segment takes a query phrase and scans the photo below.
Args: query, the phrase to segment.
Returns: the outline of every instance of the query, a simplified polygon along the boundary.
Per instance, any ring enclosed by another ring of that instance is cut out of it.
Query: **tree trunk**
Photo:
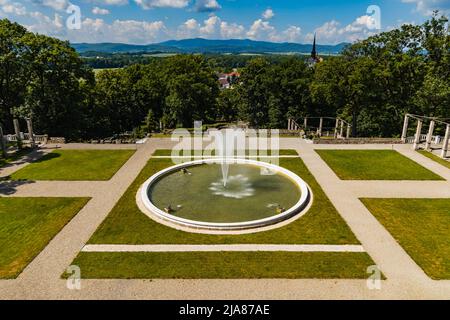
[[[357,137],[357,113],[355,109],[354,109],[352,113],[352,135],[353,137]]]

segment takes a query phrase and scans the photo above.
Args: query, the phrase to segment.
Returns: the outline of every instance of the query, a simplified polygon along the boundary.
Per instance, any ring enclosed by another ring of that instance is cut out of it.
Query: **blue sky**
[[[301,43],[310,42],[314,33],[318,34],[318,42],[324,44],[334,44],[345,41],[353,41],[364,38],[378,32],[392,29],[404,23],[420,23],[427,19],[433,10],[438,9],[445,13],[450,13],[450,0],[279,0],[275,1],[271,0],[0,0],[0,17],[5,17],[23,24],[33,31],[76,42],[120,42],[140,44],[153,43],[171,39],[179,39],[195,37],[214,39],[245,38],[281,42],[287,41]],[[80,8],[81,17],[77,15],[76,11],[66,12],[71,4]],[[370,5],[378,6],[376,11],[366,12]],[[74,28],[76,21],[80,22],[79,28]]]

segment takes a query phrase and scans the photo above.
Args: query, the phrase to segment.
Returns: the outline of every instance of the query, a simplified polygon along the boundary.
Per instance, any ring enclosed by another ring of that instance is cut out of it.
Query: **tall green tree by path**
[[[28,80],[29,66],[27,62],[23,57],[26,51],[25,36],[28,30],[16,23],[13,23],[6,19],[0,21],[0,121],[6,133],[12,131],[12,120],[11,109],[19,106],[23,103],[24,95],[24,89]]]
[[[68,43],[49,37],[32,33],[17,24],[11,22],[4,18],[0,23],[0,114],[6,128],[11,129],[11,119],[13,110],[20,110],[33,116],[35,131],[53,135],[60,135],[68,138],[83,136],[85,127],[85,118],[87,106],[83,104],[85,98],[83,89],[85,84],[93,85],[93,73],[85,68],[82,61],[76,52]]]

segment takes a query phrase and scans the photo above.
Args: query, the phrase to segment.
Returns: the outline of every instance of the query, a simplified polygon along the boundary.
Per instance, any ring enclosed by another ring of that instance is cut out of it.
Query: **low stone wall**
[[[63,137],[49,137],[46,143],[49,144],[64,144],[66,143],[66,139]]]
[[[402,143],[401,139],[397,138],[351,138],[349,139],[314,139],[314,144],[402,144]]]

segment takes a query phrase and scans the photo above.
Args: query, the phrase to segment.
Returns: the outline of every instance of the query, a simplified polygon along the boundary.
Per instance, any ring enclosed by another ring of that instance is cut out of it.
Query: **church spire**
[[[314,38],[313,47],[311,54],[311,57],[315,60],[317,60],[317,56],[316,43],[316,34],[314,34]]]

